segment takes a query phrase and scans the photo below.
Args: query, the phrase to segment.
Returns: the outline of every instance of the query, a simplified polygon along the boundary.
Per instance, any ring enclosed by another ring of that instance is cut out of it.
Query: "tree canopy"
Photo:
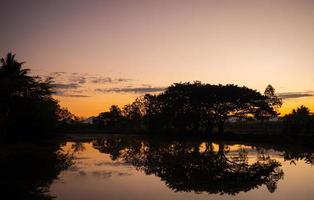
[[[299,108],[295,109],[293,109],[291,113],[286,115],[283,117],[284,123],[284,131],[289,133],[292,134],[313,134],[314,132],[314,115],[311,114],[309,108],[308,108],[304,106],[300,106]]]
[[[257,91],[248,88],[230,84],[226,85],[218,85],[204,84],[197,81],[192,83],[176,83],[170,86],[162,93],[153,95],[147,94],[143,97],[138,99],[131,104],[125,106],[121,112],[123,117],[133,124],[138,123],[136,127],[145,127],[152,130],[183,132],[210,132],[214,127],[218,127],[220,133],[224,132],[224,123],[231,117],[243,117],[252,116],[256,117],[261,116],[277,116],[276,108],[281,105],[281,100],[275,95],[273,87],[269,86],[265,95],[263,95]]]
[[[24,62],[18,62],[15,58],[15,54],[8,53],[6,57],[1,59],[0,74],[0,110],[1,136],[2,140],[11,137],[26,138],[42,136],[52,131],[55,127],[58,120],[57,112],[59,108],[58,102],[52,98],[53,91],[51,78],[43,79],[37,76],[33,76],[29,75],[30,69],[23,68]]]

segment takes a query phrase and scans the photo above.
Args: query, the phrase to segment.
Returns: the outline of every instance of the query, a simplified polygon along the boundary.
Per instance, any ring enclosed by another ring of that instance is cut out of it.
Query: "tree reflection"
[[[59,150],[59,144],[31,144],[25,143],[21,144],[7,146],[3,145],[1,148],[0,158],[1,174],[0,186],[1,190],[1,195],[9,199],[22,199],[26,200],[31,199],[54,199],[49,193],[49,187],[51,184],[57,177],[61,171],[67,169],[72,163],[72,156]]]
[[[265,150],[266,149],[272,149],[281,152],[281,155],[284,159],[284,161],[288,161],[292,164],[296,165],[298,161],[304,161],[304,163],[305,163],[312,166],[314,165],[314,152],[313,148],[308,146],[304,146],[300,147],[301,146],[279,145],[274,145],[272,146],[267,146],[262,148],[258,148],[256,149],[260,152]]]
[[[94,141],[94,147],[101,152],[110,154],[112,160],[120,159],[127,163],[131,164],[140,170],[142,170],[149,175],[153,174],[161,178],[166,184],[170,188],[175,191],[198,192],[207,192],[210,194],[229,194],[234,195],[242,191],[248,191],[265,184],[270,192],[274,192],[278,181],[283,178],[284,173],[280,167],[280,163],[263,154],[259,154],[256,161],[249,163],[248,158],[247,151],[242,149],[237,151],[231,155],[228,154],[228,148],[222,144],[215,148],[212,143],[203,143],[195,141],[174,141],[142,140],[118,138],[107,138]]]
[[[306,164],[313,165],[314,165],[314,153],[308,152],[299,152],[285,151],[283,154],[284,159],[290,161],[291,163],[296,165],[296,161],[303,160]]]

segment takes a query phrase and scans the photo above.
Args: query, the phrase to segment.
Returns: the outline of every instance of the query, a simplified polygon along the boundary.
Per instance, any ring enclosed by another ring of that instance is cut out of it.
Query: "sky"
[[[26,61],[25,67],[30,68],[34,75],[54,77],[57,92],[55,96],[62,106],[66,107],[76,115],[86,117],[105,111],[113,104],[123,106],[145,93],[159,92],[172,83],[198,80],[210,84],[225,84],[230,83],[248,87],[263,92],[268,84],[273,85],[285,102],[280,112],[284,114],[301,105],[309,106],[314,112],[314,0],[206,0],[157,0],[133,1],[107,0],[26,0],[1,0],[0,22],[2,26],[0,33],[0,56],[4,57],[8,52],[13,52],[19,61]]]

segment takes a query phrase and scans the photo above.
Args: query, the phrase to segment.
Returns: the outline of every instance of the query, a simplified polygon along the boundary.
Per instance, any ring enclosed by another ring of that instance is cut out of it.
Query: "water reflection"
[[[283,178],[284,174],[280,163],[265,154],[260,152],[257,157],[255,162],[251,163],[248,162],[247,151],[244,149],[240,149],[231,156],[227,156],[229,149],[225,144],[218,144],[218,150],[215,149],[214,145],[210,143],[179,141],[168,141],[142,140],[126,138],[104,138],[93,141],[93,146],[103,153],[110,154],[112,160],[122,159],[125,162],[131,164],[148,175],[154,174],[162,179],[166,184],[170,188],[175,191],[196,192],[207,192],[211,194],[236,194],[242,191],[248,191],[265,184],[271,193],[276,190],[278,181]]]
[[[306,164],[313,165],[314,165],[314,153],[309,152],[305,152],[289,151],[284,151],[283,156],[285,160],[289,161],[295,165],[296,165],[296,162],[300,160],[304,160]]]
[[[51,184],[58,176],[61,171],[65,170],[72,165],[72,156],[67,153],[60,150],[60,144],[56,143],[49,143],[35,144],[24,143],[22,144],[18,144],[2,145],[0,157],[1,175],[0,183],[1,193],[2,197],[9,199],[21,199],[25,200],[32,199],[54,199],[49,193],[49,188]]]
[[[313,148],[284,146],[278,145],[244,145],[196,140],[155,139],[131,136],[108,136],[96,139],[74,139],[63,142],[44,144],[2,145],[0,153],[0,163],[2,171],[0,186],[2,195],[9,195],[10,199],[50,199],[54,196],[58,199],[140,199],[144,198],[151,199],[208,199],[208,193],[212,199],[234,199],[234,194],[239,199],[311,199],[314,176],[313,170],[314,158]]]

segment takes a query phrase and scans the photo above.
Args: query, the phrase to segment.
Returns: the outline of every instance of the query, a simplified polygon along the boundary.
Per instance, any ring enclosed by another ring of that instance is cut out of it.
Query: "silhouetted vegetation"
[[[225,85],[214,85],[198,82],[174,83],[159,94],[147,94],[138,98],[133,102],[121,108],[115,105],[111,106],[109,111],[100,113],[97,117],[93,117],[93,124],[85,123],[65,108],[61,108],[57,101],[51,96],[54,94],[52,78],[45,79],[29,75],[30,70],[23,68],[23,62],[18,62],[13,54],[9,53],[6,57],[1,59],[0,74],[0,123],[1,139],[42,138],[56,132],[94,130],[112,133],[132,133],[171,134],[182,135],[187,134],[210,135],[217,133],[222,136],[226,128],[225,124],[228,122],[227,130],[232,132],[240,127],[244,130],[243,125],[253,127],[249,132],[258,132],[257,127],[264,133],[273,132],[290,135],[309,135],[314,133],[314,118],[307,107],[301,107],[270,125],[269,120],[280,115],[277,111],[282,105],[282,100],[277,96],[274,88],[268,84],[264,94],[246,87],[229,84]],[[229,123],[230,119],[237,119],[238,122],[233,124]]]
[[[272,86],[268,86],[264,96],[255,90],[250,89],[246,87],[241,87],[234,85],[216,85],[204,84],[200,82],[188,83],[176,83],[167,88],[164,92],[154,95],[147,94],[144,96],[135,100],[132,104],[127,105],[121,110],[116,106],[111,107],[109,112],[102,113],[94,119],[99,128],[118,129],[123,127],[123,130],[132,130],[136,132],[141,131],[183,133],[211,133],[216,127],[219,133],[224,133],[224,123],[232,117],[243,118],[250,116],[266,119],[278,115],[276,108],[281,106],[281,100],[275,94]]]
[[[222,137],[226,126],[228,132],[241,133],[241,137],[247,135],[256,136],[257,140],[259,135],[265,135],[268,137],[274,137],[279,135],[292,136],[311,136],[314,132],[314,116],[310,113],[309,109],[303,106],[282,117],[279,117],[278,109],[283,105],[282,100],[276,95],[275,90],[271,85],[268,85],[263,95],[256,91],[245,87],[241,87],[234,85],[213,85],[196,82],[188,83],[176,83],[167,88],[162,93],[153,95],[147,94],[137,99],[132,103],[125,106],[121,109],[117,106],[112,106],[108,112],[101,113],[93,120],[98,129],[110,132],[137,133],[141,133],[146,132],[150,134],[157,133],[155,134],[173,133],[177,135],[192,134],[215,136],[217,132]],[[236,121],[228,121],[232,119],[236,119]]]
[[[275,92],[275,90],[272,85],[268,85],[265,90],[264,95],[264,96],[268,98],[266,100],[267,104],[266,105],[270,107],[275,111],[282,106],[282,99],[277,96]],[[262,124],[265,120],[268,120],[273,117],[278,115],[278,113],[274,114],[273,112],[268,112],[270,111],[266,110],[270,108],[262,108],[257,111],[254,116],[255,118],[261,120]]]
[[[43,79],[37,76],[33,76],[29,75],[30,70],[23,68],[23,62],[18,62],[13,54],[9,53],[6,57],[1,59],[0,74],[0,135],[1,139],[24,138],[40,138],[54,132],[59,119],[58,112],[59,114],[61,109],[56,100],[52,98],[53,91],[51,78]]]
[[[306,106],[302,106],[298,108],[293,110],[292,113],[289,114],[284,116],[283,118],[284,124],[284,131],[288,133],[293,135],[304,134],[313,134],[314,132],[314,117],[310,112],[309,108],[305,107]]]

